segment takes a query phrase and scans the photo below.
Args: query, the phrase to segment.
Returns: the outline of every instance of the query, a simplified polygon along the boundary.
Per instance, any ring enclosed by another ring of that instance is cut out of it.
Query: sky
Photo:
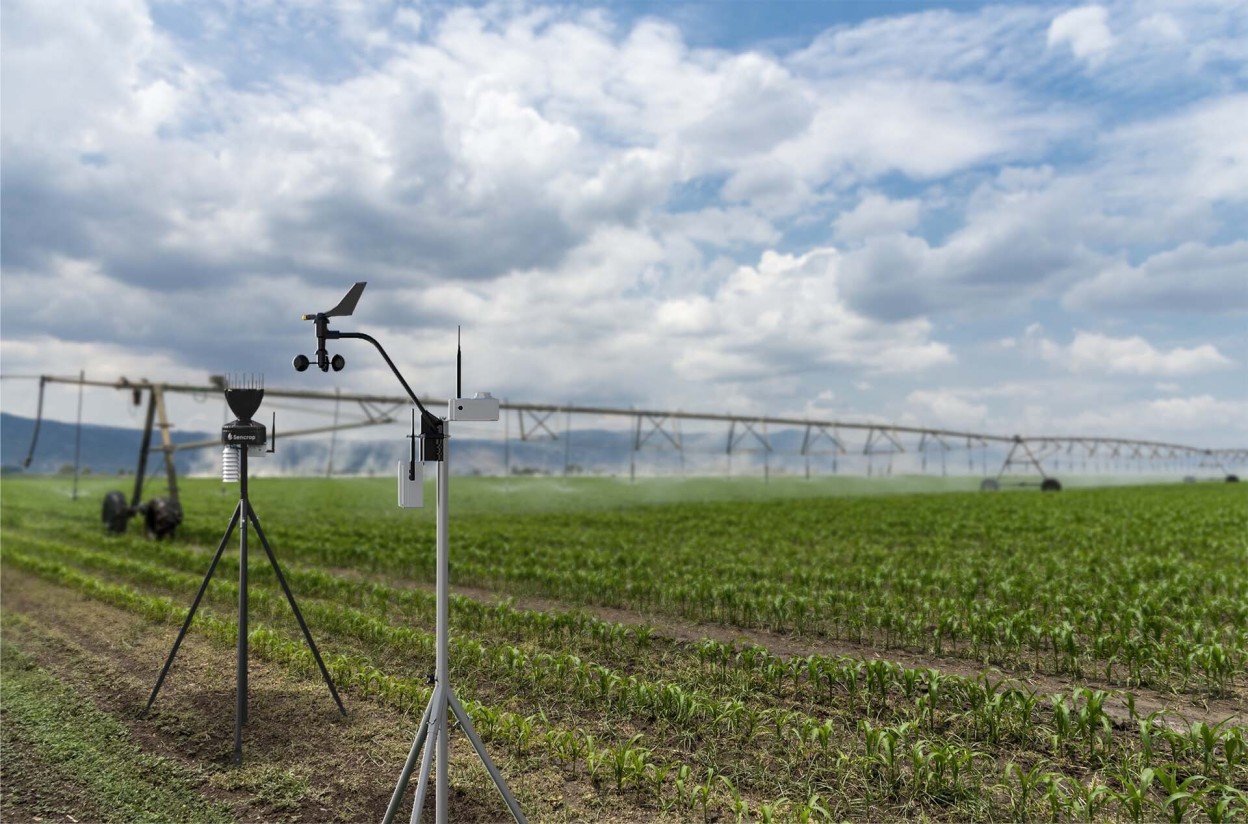
[[[1211,447],[1248,445],[1248,2],[1224,1],[984,4],[795,0],[597,4],[376,2],[372,0],[1,0],[0,153],[0,369],[7,377],[44,373],[204,382],[210,373],[262,372],[271,387],[398,393],[384,362],[362,342],[342,342],[343,373],[293,372],[289,360],[316,347],[305,313],[329,309],[356,280],[369,282],[354,316],[333,327],[377,336],[422,396],[453,392],[456,327],[463,327],[466,389],[522,401],[880,421],[990,432],[1137,437]],[[84,420],[137,425],[123,398],[93,395]],[[14,379],[0,385],[3,411],[33,416],[35,384]],[[76,394],[50,390],[47,414],[72,420]]]

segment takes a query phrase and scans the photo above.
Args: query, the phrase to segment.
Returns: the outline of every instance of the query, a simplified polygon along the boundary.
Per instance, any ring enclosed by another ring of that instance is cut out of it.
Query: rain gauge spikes
[[[244,423],[251,421],[262,401],[264,393],[263,384],[263,376],[255,373],[232,376],[227,382],[225,393],[227,403],[238,420]]]

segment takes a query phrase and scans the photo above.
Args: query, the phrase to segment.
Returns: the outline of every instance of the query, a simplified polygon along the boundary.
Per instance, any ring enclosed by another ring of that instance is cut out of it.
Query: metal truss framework
[[[1045,464],[1072,471],[1100,471],[1129,468],[1186,468],[1227,472],[1228,468],[1248,464],[1248,448],[1208,448],[1151,440],[1076,435],[1010,436],[935,428],[878,423],[584,406],[503,402],[500,408],[516,416],[520,442],[563,441],[565,474],[570,470],[572,415],[631,419],[632,441],[629,476],[635,478],[637,455],[647,448],[675,451],[683,474],[686,446],[681,430],[682,422],[727,423],[724,455],[731,475],[733,454],[762,454],[765,478],[770,475],[774,447],[768,429],[795,428],[804,432],[798,455],[805,460],[806,476],[810,477],[812,456],[831,456],[833,473],[838,471],[838,459],[858,452],[847,444],[845,433],[860,435],[869,475],[876,472],[873,461],[878,457],[889,462],[884,472],[891,475],[892,457],[904,453],[918,454],[923,472],[927,472],[929,453],[939,454],[942,475],[948,472],[947,456],[951,451],[966,449],[968,472],[975,473],[975,449],[980,449],[981,474],[988,477],[987,449],[994,445],[1008,451],[996,477],[1019,472],[1049,477]],[[146,392],[150,395],[135,492],[137,498],[149,451],[162,452],[171,488],[176,482],[172,457],[176,452],[219,446],[219,439],[173,443],[164,398],[167,393],[202,396],[222,390],[221,378],[212,376],[210,386],[130,380],[106,381],[40,375],[39,417],[46,384],[108,388],[131,392],[137,406]],[[266,398],[335,403],[334,424],[283,432],[285,439],[394,422],[410,400],[399,396],[319,392],[266,388]],[[356,403],[362,417],[340,421],[338,404]],[[505,463],[511,473],[510,414],[504,414]],[[150,443],[155,418],[159,418],[160,444]],[[423,404],[435,408],[446,400],[421,398]],[[277,407],[308,412],[305,407]],[[562,412],[562,432],[557,421]]]

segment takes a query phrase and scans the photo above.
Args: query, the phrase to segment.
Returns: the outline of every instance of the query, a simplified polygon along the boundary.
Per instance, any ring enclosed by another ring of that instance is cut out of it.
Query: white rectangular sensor
[[[479,393],[473,398],[456,398],[449,401],[448,405],[449,419],[453,421],[499,421],[500,402],[487,392]]]
[[[402,508],[423,508],[423,462],[415,462],[414,479],[409,479],[409,461],[400,461],[397,465],[398,493],[398,506]]]

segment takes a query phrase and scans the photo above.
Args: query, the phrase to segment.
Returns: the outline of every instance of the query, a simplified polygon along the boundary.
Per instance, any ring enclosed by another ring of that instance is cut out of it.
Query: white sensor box
[[[448,402],[449,410],[449,421],[498,421],[500,416],[500,401],[487,392],[476,393],[473,398],[456,398]]]
[[[415,462],[414,479],[409,479],[409,461],[399,461],[397,465],[398,491],[398,506],[402,508],[423,508],[423,462]]]

